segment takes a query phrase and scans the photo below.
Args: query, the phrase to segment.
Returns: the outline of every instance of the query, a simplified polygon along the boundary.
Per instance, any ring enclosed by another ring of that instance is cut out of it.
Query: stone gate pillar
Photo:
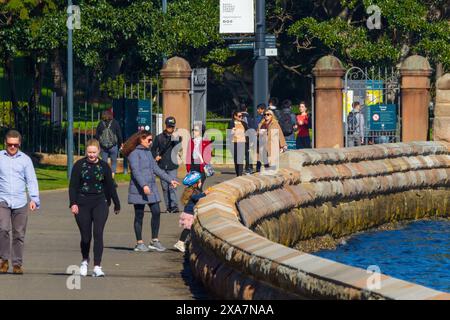
[[[402,142],[421,141],[426,141],[428,136],[429,118],[428,111],[430,100],[430,77],[432,70],[427,59],[418,55],[414,55],[409,57],[403,62],[400,70],[402,78],[401,86],[402,130]]]
[[[437,80],[436,87],[436,103],[434,111],[433,134],[433,140],[438,141],[445,141],[450,143],[450,73],[447,73]]]
[[[340,60],[334,56],[328,55],[318,60],[313,70],[313,74],[315,77],[315,108],[314,112],[315,124],[315,148],[336,147],[342,147],[344,142],[343,115],[343,82],[342,78],[345,72]]]
[[[163,81],[162,85],[163,105],[163,127],[164,125],[164,120],[169,116],[175,117],[177,122],[177,128],[182,128],[190,131],[190,96],[189,94],[191,82],[191,73],[192,71],[189,63],[185,59],[178,57],[173,57],[168,60],[160,72]]]

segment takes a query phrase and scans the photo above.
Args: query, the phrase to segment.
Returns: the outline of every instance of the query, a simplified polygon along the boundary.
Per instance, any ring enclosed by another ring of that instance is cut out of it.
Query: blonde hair
[[[88,147],[93,146],[97,147],[97,148],[100,152],[100,145],[98,140],[96,139],[91,139],[87,141],[86,146],[86,152]]]
[[[190,186],[185,188],[181,197],[181,202],[184,206],[188,203],[192,196],[195,192],[199,193],[198,187],[198,183],[194,184],[196,185]]]

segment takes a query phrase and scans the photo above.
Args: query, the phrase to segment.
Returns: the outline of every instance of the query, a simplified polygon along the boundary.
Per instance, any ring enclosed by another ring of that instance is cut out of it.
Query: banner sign
[[[254,33],[255,24],[254,23],[254,0],[220,0],[220,26],[219,33]]]

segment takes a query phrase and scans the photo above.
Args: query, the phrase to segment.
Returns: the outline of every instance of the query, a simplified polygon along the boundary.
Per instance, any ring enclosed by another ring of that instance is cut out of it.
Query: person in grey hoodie
[[[134,250],[139,252],[144,252],[149,250],[164,251],[166,248],[162,246],[158,238],[160,223],[160,205],[159,207],[160,198],[157,187],[155,174],[163,180],[171,184],[174,189],[180,184],[176,180],[171,177],[161,169],[160,169],[152,155],[150,148],[153,139],[150,131],[142,130],[130,137],[123,146],[122,153],[128,158],[131,169],[131,177],[129,187],[128,203],[134,205],[135,213],[134,227],[137,243]],[[149,206],[152,213],[151,224],[152,240],[147,248],[142,239],[142,228],[145,204]]]

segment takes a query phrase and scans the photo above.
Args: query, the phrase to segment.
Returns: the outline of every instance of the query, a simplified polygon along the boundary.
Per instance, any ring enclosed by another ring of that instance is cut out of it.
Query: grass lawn
[[[36,174],[38,179],[39,187],[39,191],[47,190],[51,190],[64,188],[68,188],[69,183],[67,177],[66,167],[62,166],[57,166],[39,165],[36,169]],[[117,183],[124,182],[128,182],[131,176],[122,174],[117,174],[115,179]]]

